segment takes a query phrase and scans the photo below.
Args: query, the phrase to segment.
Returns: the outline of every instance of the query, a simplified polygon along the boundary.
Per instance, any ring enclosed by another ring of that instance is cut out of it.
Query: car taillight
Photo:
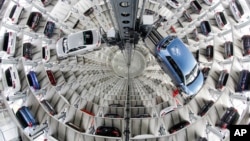
[[[7,50],[7,54],[10,54],[10,47],[8,47]]]
[[[12,87],[15,88],[15,81],[12,81]]]
[[[97,129],[96,132],[97,133],[101,132],[101,130]]]
[[[30,127],[32,127],[32,122],[29,122],[28,125]]]
[[[117,136],[119,136],[119,133],[116,131],[111,132]]]
[[[12,18],[10,19],[13,21],[16,19]]]
[[[224,123],[222,126],[222,127],[224,130],[227,126],[228,125]]]

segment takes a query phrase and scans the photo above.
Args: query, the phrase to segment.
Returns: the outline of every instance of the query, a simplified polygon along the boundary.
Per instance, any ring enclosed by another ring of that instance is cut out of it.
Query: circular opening
[[[129,2],[121,2],[120,5],[122,7],[128,7],[129,6]]]
[[[122,12],[121,15],[125,17],[131,16],[130,15],[130,13],[126,12]]]
[[[125,24],[131,23],[129,22],[131,21],[126,20],[121,22]]]

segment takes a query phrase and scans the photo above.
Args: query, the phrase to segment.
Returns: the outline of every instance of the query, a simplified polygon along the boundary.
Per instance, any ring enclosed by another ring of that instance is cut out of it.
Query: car
[[[145,114],[138,114],[134,116],[131,117],[133,118],[150,118],[151,116],[151,115],[147,113]]]
[[[2,50],[7,53],[8,56],[14,56],[14,55],[16,48],[16,44],[17,34],[14,32],[8,32],[4,33],[3,41]]]
[[[226,41],[224,44],[224,57],[225,59],[229,58],[234,55],[233,46],[233,42],[229,41]]]
[[[57,56],[60,58],[64,58],[71,55],[75,55],[85,53],[88,51],[93,51],[94,49],[98,49],[101,43],[101,37],[99,31],[96,29],[92,29],[94,30],[86,30],[75,33],[73,33],[58,40],[56,44],[56,46]]]
[[[197,28],[196,28],[194,29],[193,29],[192,33],[195,41],[199,41],[198,32]]]
[[[23,44],[23,56],[25,59],[32,60],[32,51],[33,47],[31,43],[27,42]]]
[[[81,132],[85,132],[85,130],[81,128],[78,126],[77,126],[71,122],[66,122],[65,124],[74,129],[77,131]]]
[[[55,27],[55,23],[51,21],[47,21],[47,22],[44,29],[44,35],[49,38],[51,38],[53,35]]]
[[[204,77],[199,68],[199,66],[196,60],[191,52],[179,38],[175,36],[167,36],[167,37],[161,40],[156,46],[155,51],[156,53],[156,57],[159,61],[163,69],[170,77],[173,81],[176,86],[182,91],[186,93],[188,95],[193,95],[197,93],[202,88],[204,81]],[[185,63],[188,62],[190,63]]]
[[[123,107],[123,105],[119,104],[109,104],[109,107]]]
[[[177,106],[173,105],[175,106],[171,106],[167,107],[160,111],[160,117],[162,117],[173,111],[177,109]]]
[[[38,120],[37,122],[36,120],[32,114],[30,110],[27,106],[23,106],[21,107],[17,110],[16,115],[19,121],[22,125],[24,128],[29,126],[30,127],[34,126],[38,124]]]
[[[199,116],[204,116],[209,109],[211,108],[214,103],[211,99],[210,101],[206,102],[202,107],[200,111],[198,113]]]
[[[208,77],[210,69],[210,67],[204,67],[202,70],[203,76],[204,74],[204,79],[206,79]]]
[[[231,0],[233,1],[229,2],[229,8],[233,16],[237,23],[238,22],[239,22],[241,18],[244,14],[244,11],[239,1],[240,0]]]
[[[14,4],[11,10],[9,15],[9,19],[11,20],[13,24],[18,24],[19,22],[19,20],[24,10],[25,9],[21,6],[16,4],[15,6]]]
[[[132,138],[134,139],[146,139],[155,137],[155,135],[151,134],[144,134],[140,135],[137,135]]]
[[[226,20],[225,16],[223,12],[216,12],[215,15],[215,19],[217,24],[219,28],[219,29],[223,29],[226,24],[227,26],[227,18]]]
[[[173,126],[168,129],[170,130],[168,130],[170,134],[171,134],[179,130],[184,128],[189,125],[190,125],[190,122],[185,120],[183,120]]]
[[[31,81],[30,85],[31,83],[30,87],[31,85],[34,89],[35,90],[39,90],[40,89],[40,85],[37,79],[37,76],[35,72],[34,71],[30,71],[29,74],[30,75],[26,77],[29,77],[27,78],[31,80],[28,81]]]
[[[167,4],[168,4],[172,7],[175,8],[179,8],[180,7],[180,3],[176,0],[166,0]]]
[[[104,126],[100,126],[96,129],[95,134],[96,135],[106,136],[117,137],[121,137],[121,133],[119,129],[115,127]]]
[[[239,114],[237,110],[238,109],[233,108],[235,107],[229,107],[231,108],[227,108],[225,112],[221,118],[216,124],[216,126],[221,127],[219,128],[226,129],[226,128],[230,129],[230,125],[235,124],[239,118],[240,115]]]
[[[211,61],[213,58],[213,46],[212,45],[208,45],[206,48],[206,57],[208,61]]]
[[[183,14],[184,18],[189,22],[193,21],[192,20],[192,17],[191,16],[186,9],[185,11],[184,9]]]
[[[94,8],[92,7],[91,7],[83,13],[85,17],[86,16],[90,16],[94,11]]]
[[[50,50],[48,46],[43,46],[42,49],[42,59],[44,62],[48,62],[50,58]]]
[[[49,112],[52,116],[57,114],[57,113],[54,108],[53,106],[52,108],[52,106],[49,102],[48,100],[42,100],[41,102],[44,106]]]
[[[118,114],[116,114],[108,113],[104,115],[104,117],[111,118],[123,118]]]
[[[4,87],[9,89],[13,92],[15,93],[16,92],[20,91],[21,87],[20,79],[19,77],[17,68],[13,66],[11,66],[7,68],[4,72],[4,74],[2,78],[3,80],[3,85]]]
[[[211,31],[211,27],[208,21],[202,21],[200,24],[201,32],[205,35],[207,36]]]
[[[197,0],[192,0],[194,1],[191,1],[190,5],[193,11],[197,14],[199,14],[201,12],[202,8],[200,4]]]
[[[249,70],[244,69],[240,71],[239,79],[237,84],[236,91],[237,92],[241,92],[247,90],[249,90],[250,88],[250,74]]]
[[[225,86],[228,79],[229,74],[227,70],[222,70],[220,73],[220,75],[216,85],[216,89],[219,89],[220,90]]]
[[[88,114],[92,116],[95,116],[95,114],[90,111],[86,109],[83,108],[79,110],[81,110],[81,111]]]
[[[41,0],[41,2],[42,2],[44,6],[48,6],[52,1],[53,0]]]
[[[205,3],[210,6],[212,5],[213,0],[203,0],[204,2]]]
[[[50,81],[51,85],[56,86],[56,80],[52,71],[50,70],[46,70],[47,75]]]
[[[39,24],[42,18],[42,14],[39,12],[31,12],[29,16],[26,25],[27,23],[28,27],[34,31],[37,31],[39,26]]]
[[[241,36],[243,37],[241,38],[243,42],[243,55],[245,56],[246,55],[250,55],[250,35],[243,35],[245,36]]]

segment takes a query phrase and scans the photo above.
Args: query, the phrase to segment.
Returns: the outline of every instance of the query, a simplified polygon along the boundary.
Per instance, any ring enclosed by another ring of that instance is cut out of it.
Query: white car
[[[20,91],[21,87],[20,81],[17,69],[15,67],[11,66],[9,67],[5,70],[3,70],[3,78],[2,76],[3,80],[3,84],[6,89],[10,89],[11,91],[15,93],[16,92]]]
[[[24,10],[24,8],[22,6],[18,5],[13,5],[13,6],[11,10],[9,15],[9,19],[11,20],[13,24],[18,24],[19,20],[19,19],[21,15]]]
[[[203,0],[206,4],[210,6],[211,5],[212,5],[213,0]]]
[[[177,109],[177,106],[170,106],[168,107],[167,107],[164,109],[160,111],[160,117],[162,117],[171,112]]]
[[[180,7],[180,3],[176,0],[166,0],[166,1],[171,7],[175,8],[179,8]]]
[[[60,58],[64,58],[68,56],[86,53],[86,52],[96,50],[94,49],[98,49],[101,44],[101,37],[99,31],[95,29],[91,30],[86,30],[71,34],[67,36],[63,37],[57,41],[56,47],[57,55]]]
[[[2,48],[3,51],[7,53],[8,56],[13,56],[15,52],[16,46],[16,40],[17,34],[13,32],[8,32],[4,33]]]
[[[244,13],[244,11],[239,1],[237,0],[232,0],[229,5],[229,8],[232,13],[233,16],[236,21],[239,22]]]
[[[220,29],[223,29],[224,27],[227,23],[227,18],[226,20],[225,16],[223,12],[216,12],[215,15],[215,19],[217,24]]]
[[[49,61],[50,57],[50,50],[48,46],[43,46],[42,49],[42,58],[44,62],[45,62]]]

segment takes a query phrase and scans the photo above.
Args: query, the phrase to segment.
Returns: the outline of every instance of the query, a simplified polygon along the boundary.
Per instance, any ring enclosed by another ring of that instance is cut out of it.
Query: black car
[[[176,124],[170,128],[168,129],[170,130],[168,130],[170,134],[171,134],[179,130],[184,128],[190,124],[190,122],[185,120],[182,121]]]
[[[107,136],[116,137],[121,137],[121,133],[119,129],[115,127],[101,126],[97,128],[95,132],[95,135]]]
[[[85,132],[85,130],[81,128],[78,126],[77,126],[71,122],[66,122],[65,124],[74,129],[80,132]]]
[[[228,79],[229,73],[228,74],[227,70],[222,70],[220,73],[220,75],[218,81],[216,85],[216,89],[222,89],[223,87],[224,86],[225,86]]]
[[[32,12],[29,17],[27,23],[28,26],[34,31],[36,31],[38,29],[40,20],[42,19],[42,14],[38,12]]]
[[[230,125],[235,124],[239,118],[240,115],[239,114],[237,110],[238,109],[233,108],[235,107],[230,107],[229,109],[228,107],[226,111],[220,120],[216,123],[216,126],[220,126],[219,127],[224,129],[227,128],[229,129],[230,127]]]
[[[45,24],[44,35],[47,36],[49,38],[51,38],[53,34],[55,27],[55,23],[51,21],[48,21],[46,25]]]
[[[229,41],[226,41],[224,44],[224,58],[226,59],[231,57],[232,55],[233,57],[233,42]]]
[[[211,27],[208,21],[202,21],[200,24],[200,26],[202,34],[206,35],[207,36],[211,31]]]
[[[109,107],[123,107],[123,105],[119,104],[110,104]]]
[[[243,55],[245,56],[246,55],[250,55],[250,35],[245,35],[242,37],[243,45]]]
[[[213,58],[213,46],[212,45],[208,45],[206,48],[206,57],[208,61],[211,61]]]
[[[116,114],[108,113],[104,115],[104,117],[111,118],[123,118],[118,114]]]
[[[211,99],[210,101],[206,102],[198,113],[199,116],[204,116],[205,114],[211,107],[214,103]]]
[[[207,138],[203,137],[199,137],[196,141],[207,141]]]
[[[27,59],[32,60],[32,48],[33,48],[32,44],[27,42],[28,43],[24,43],[23,46],[23,57],[25,57]]]
[[[185,10],[183,13],[183,15],[188,22],[191,22],[192,20],[192,19],[189,13],[187,13],[189,12]]]
[[[84,12],[84,16],[90,16],[90,13],[91,15],[94,11],[94,9],[95,8],[91,7],[86,11]]]
[[[133,118],[150,118],[151,116],[152,115],[145,113],[147,114],[138,114],[132,117]]]
[[[198,14],[199,14],[202,9],[201,5],[200,4],[197,0],[195,0],[191,2],[190,5],[194,12]]]

